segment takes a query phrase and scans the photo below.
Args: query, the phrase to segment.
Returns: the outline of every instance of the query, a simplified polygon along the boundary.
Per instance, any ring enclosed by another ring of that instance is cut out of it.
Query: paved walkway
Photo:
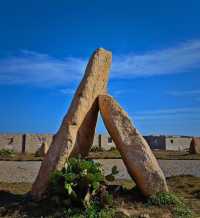
[[[25,182],[32,183],[35,179],[37,175],[41,162],[39,161],[0,161],[0,182]],[[191,175],[195,176],[200,177],[200,160],[159,160],[159,163],[166,177],[174,176],[179,175]],[[112,166],[116,165],[118,167],[119,173],[116,178],[123,179],[130,179],[122,160],[118,159],[98,159],[100,160],[96,160],[101,163],[104,169],[105,173],[105,174],[109,174],[111,171]]]

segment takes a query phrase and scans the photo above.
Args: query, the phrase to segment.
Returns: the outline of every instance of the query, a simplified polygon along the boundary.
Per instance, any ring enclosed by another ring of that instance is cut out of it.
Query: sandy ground
[[[0,181],[3,182],[23,182],[32,183],[35,179],[37,175],[41,162],[39,161],[0,161]],[[195,176],[200,177],[200,160],[159,160],[159,163],[166,177],[181,175],[191,175]],[[130,179],[122,160],[118,159],[99,159],[95,161],[97,161],[101,163],[104,169],[105,173],[105,174],[109,174],[111,172],[111,168],[115,165],[118,167],[119,173],[117,176],[117,179]]]

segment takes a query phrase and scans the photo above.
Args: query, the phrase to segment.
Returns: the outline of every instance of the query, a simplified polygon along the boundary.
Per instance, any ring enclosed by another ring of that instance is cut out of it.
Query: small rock
[[[139,218],[150,218],[150,216],[151,215],[147,214],[143,213],[145,214],[141,214],[140,213]]]
[[[124,208],[120,208],[116,211],[115,216],[115,218],[126,218],[130,217],[130,216],[129,212],[125,209]]]

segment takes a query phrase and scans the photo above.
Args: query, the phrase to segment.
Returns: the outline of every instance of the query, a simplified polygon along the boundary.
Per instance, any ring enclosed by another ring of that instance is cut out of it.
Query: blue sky
[[[112,51],[113,55],[113,61],[109,84],[109,91],[126,110],[138,129],[144,134],[200,135],[200,30],[199,26],[200,20],[200,0],[171,0],[167,1],[157,0],[147,1],[143,0],[137,1],[132,0],[114,1],[81,0],[77,1],[30,0],[6,1],[0,0],[0,103],[0,132],[18,132],[55,133],[59,126],[63,117],[67,110],[75,90],[84,72],[85,65],[92,52],[100,46]],[[106,131],[100,118],[96,132],[102,132]]]

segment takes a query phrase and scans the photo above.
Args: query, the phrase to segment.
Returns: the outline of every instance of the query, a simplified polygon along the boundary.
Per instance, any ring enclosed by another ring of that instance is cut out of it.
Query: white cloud
[[[181,90],[183,91],[178,90],[176,91],[168,91],[167,94],[173,96],[177,97],[188,96],[199,96],[200,94],[200,90]]]
[[[76,90],[68,88],[66,89],[60,89],[59,92],[65,95],[73,95],[75,91]]]
[[[160,114],[172,114],[176,113],[174,114],[181,113],[193,113],[198,112],[196,113],[200,112],[200,108],[189,107],[186,107],[182,108],[167,108],[165,109],[151,110],[138,111],[135,113],[140,114],[155,114],[153,115],[157,114],[155,115]]]
[[[110,89],[111,94],[113,94],[115,96],[127,95],[128,94],[138,93],[138,90],[129,89],[123,88],[125,89],[111,90]]]
[[[66,85],[67,82],[71,82],[76,80],[80,80],[86,66],[87,60],[83,58],[69,57],[62,59],[56,58],[49,55],[37,53],[32,51],[23,50],[16,56],[5,57],[0,59],[0,84],[26,84],[47,86],[48,85]],[[148,76],[170,74],[189,72],[196,69],[200,70],[200,40],[193,40],[175,47],[162,50],[147,52],[149,53],[139,54],[113,55],[113,62],[111,72],[111,78],[119,78],[126,79],[130,78]]]
[[[56,85],[65,84],[72,81],[80,78],[84,70],[85,61],[80,58],[73,58],[69,57],[64,59],[59,59],[51,57],[48,55],[38,53],[30,51],[26,51],[22,50],[18,56],[7,57],[0,60],[0,84],[29,84],[46,86],[49,85]]]
[[[144,76],[161,75],[168,74],[181,73],[187,71],[196,69],[200,69],[200,39],[195,41],[191,41],[180,45],[176,47],[162,50],[158,51],[155,51],[144,54],[136,55],[138,54],[132,54],[115,57],[112,69],[113,71],[112,77],[133,77]]]
[[[181,118],[181,120],[185,120],[182,118],[185,117],[187,121],[189,119],[187,118],[195,120],[200,120],[200,108],[189,107],[187,108],[168,108],[164,109],[152,110],[136,111],[133,116],[133,119],[138,120],[159,120],[163,119],[167,120],[170,119],[174,119]]]

